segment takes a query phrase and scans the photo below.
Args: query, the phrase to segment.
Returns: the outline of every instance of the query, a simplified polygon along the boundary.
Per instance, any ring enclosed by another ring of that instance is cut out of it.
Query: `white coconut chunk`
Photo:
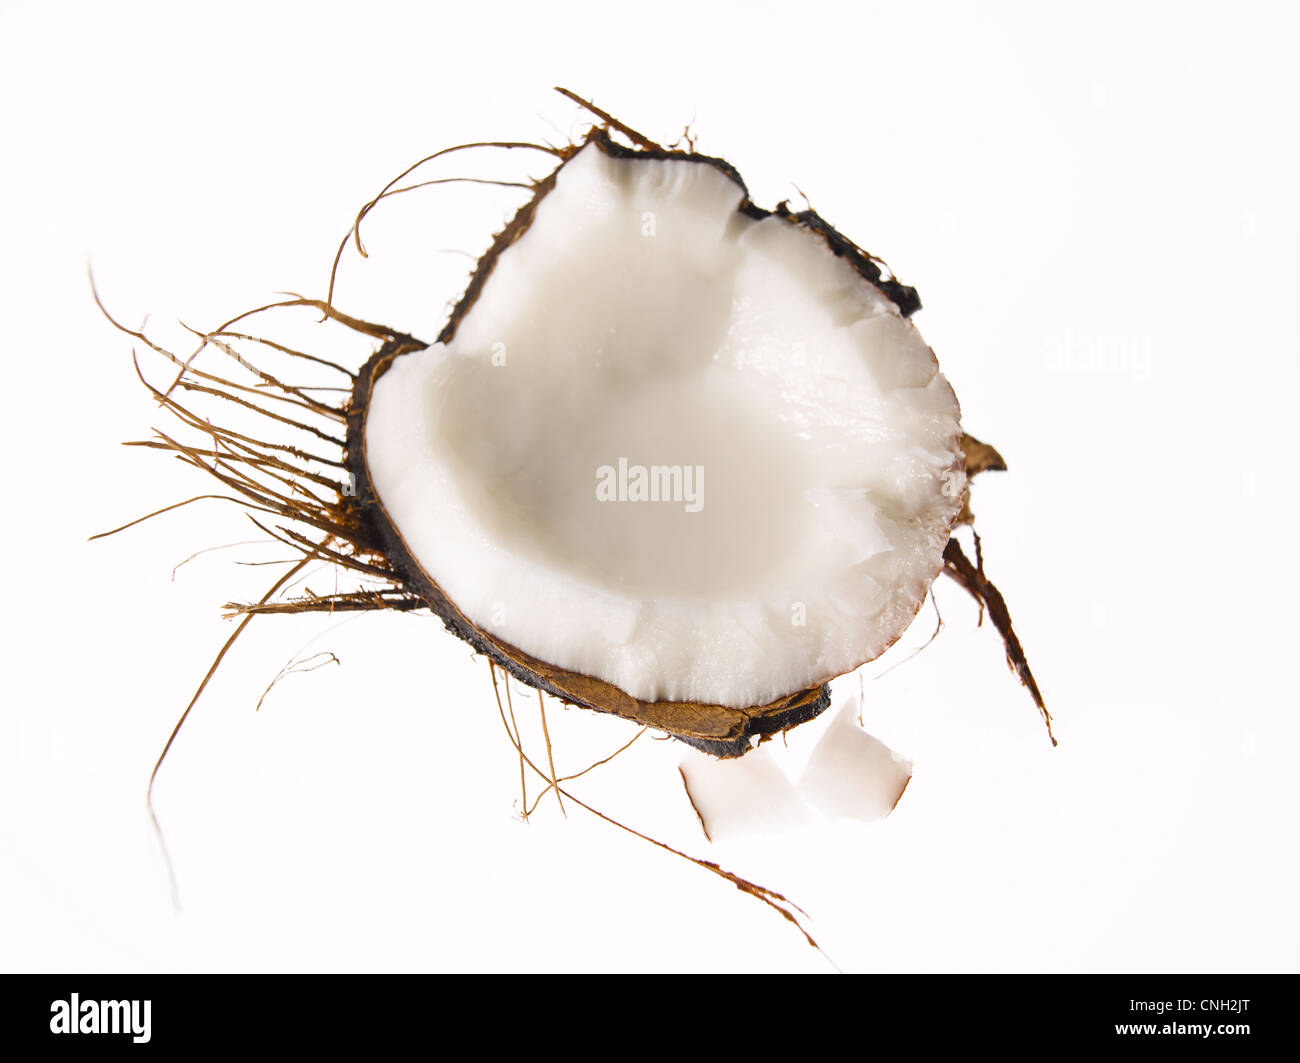
[[[525,233],[502,253],[450,342],[400,356],[376,382],[365,423],[366,463],[374,489],[415,560],[476,626],[554,666],[598,677],[645,701],[690,700],[739,707],[758,706],[825,681],[881,654],[909,624],[941,566],[941,554],[964,489],[957,400],[914,325],[816,235],[773,216],[758,221],[739,212],[742,189],[713,165],[677,159],[612,158],[593,142],[564,164]]]
[[[812,812],[765,746],[760,746],[739,759],[718,759],[692,752],[679,766],[692,804],[709,839],[716,842],[779,831],[796,829],[814,820]]]
[[[823,815],[832,820],[851,819],[869,823],[885,818],[896,806],[912,776],[912,764],[864,729],[858,721],[860,703],[856,697],[845,702],[813,750],[799,784],[799,792]]]

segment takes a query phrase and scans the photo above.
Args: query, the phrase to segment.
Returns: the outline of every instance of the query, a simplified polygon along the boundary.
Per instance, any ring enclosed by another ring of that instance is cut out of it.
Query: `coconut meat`
[[[706,837],[715,842],[796,830],[810,824],[814,818],[812,811],[767,747],[760,746],[741,758],[720,759],[692,751],[679,765],[682,780]]]
[[[612,156],[592,142],[563,164],[522,236],[501,253],[450,341],[397,357],[374,385],[364,427],[366,468],[376,495],[413,558],[474,625],[552,665],[601,678],[641,700],[696,701],[744,708],[812,687],[880,655],[910,623],[934,578],[965,488],[957,400],[916,327],[818,236],[777,216],[755,219],[739,210],[746,193],[728,174],[703,161]]]
[[[832,820],[856,820],[869,823],[885,818],[897,805],[912,776],[913,764],[863,728],[859,722],[862,702],[858,696],[847,699],[815,747],[799,781],[798,791],[825,817]]]
[[[859,720],[863,702],[856,690],[842,705],[814,747],[796,783],[791,781],[780,762],[787,759],[788,749],[774,756],[769,745],[762,745],[740,759],[717,759],[701,753],[689,752],[679,767],[692,805],[708,838],[714,842],[801,828],[813,819],[812,809],[833,822],[848,820],[871,824],[885,818],[895,809],[912,776],[912,763],[863,728]]]

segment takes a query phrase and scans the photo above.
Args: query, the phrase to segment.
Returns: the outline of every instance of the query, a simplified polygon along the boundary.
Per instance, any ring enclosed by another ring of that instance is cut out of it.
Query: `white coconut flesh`
[[[789,779],[770,746],[761,746],[742,758],[722,760],[692,752],[680,765],[682,777],[695,810],[708,837],[715,841],[800,828],[812,818],[810,808],[832,821],[851,820],[870,824],[886,818],[895,808],[912,777],[912,763],[865,730],[859,722],[862,700],[857,694],[847,698],[815,746],[796,784]]]
[[[691,803],[709,840],[716,842],[738,838],[797,830],[809,824],[814,818],[808,803],[791,782],[768,746],[760,746],[740,758],[719,759],[694,751],[679,766]]]
[[[825,816],[833,820],[849,819],[869,823],[885,818],[897,805],[912,776],[913,764],[860,726],[861,699],[854,697],[847,700],[813,750],[799,783],[799,792]]]
[[[910,623],[936,574],[965,486],[957,399],[913,323],[818,236],[777,217],[756,220],[740,212],[743,190],[713,165],[679,159],[613,158],[593,142],[564,163],[521,238],[504,250],[450,342],[401,355],[376,382],[365,420],[366,464],[372,487],[415,561],[477,627],[553,666],[597,677],[644,701],[698,701],[744,709],[810,688],[880,655]]]

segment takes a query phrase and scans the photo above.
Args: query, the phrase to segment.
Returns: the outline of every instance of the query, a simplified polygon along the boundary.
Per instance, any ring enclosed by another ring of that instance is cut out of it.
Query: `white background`
[[[701,149],[733,161],[762,205],[806,191],[816,209],[921,290],[919,324],[961,398],[967,429],[1000,447],[1012,467],[975,485],[989,574],[1002,586],[1059,728],[1054,751],[988,628],[955,585],[938,587],[947,627],[928,651],[866,686],[868,727],[916,762],[916,777],[892,819],[874,828],[826,827],[713,850],[695,833],[676,778],[681,746],[642,740],[629,754],[572,785],[597,807],[792,896],[836,965],[862,970],[1296,970],[1295,407],[1297,390],[1296,17],[1289,4],[365,4],[56,4],[7,2],[0,14],[4,220],[0,283],[7,356],[4,677],[0,756],[0,967],[19,970],[833,969],[782,920],[710,875],[571,808],[516,821],[517,775],[481,662],[428,617],[368,615],[345,626],[303,618],[257,620],[208,691],[159,776],[156,801],[178,871],[178,914],[144,806],[144,781],[170,726],[230,628],[218,606],[269,583],[256,546],[209,553],[172,572],[194,550],[255,537],[234,509],[193,507],[93,545],[85,537],[206,487],[163,456],[116,446],[164,423],[132,375],[129,341],[109,329],[90,301],[88,263],[115,313],[167,333],[178,320],[209,326],[286,288],[323,295],[329,261],[357,206],[415,158],[469,138],[580,136],[583,116],[549,87],[566,83],[662,141],[692,122]],[[430,337],[449,298],[445,247],[476,253],[505,213],[466,191],[437,193],[447,229],[393,202],[365,263],[347,259],[339,303]],[[551,710],[561,771],[631,736],[617,720]],[[252,711],[279,666],[314,637],[343,664],[288,679]],[[814,725],[791,734],[792,759],[817,736]]]

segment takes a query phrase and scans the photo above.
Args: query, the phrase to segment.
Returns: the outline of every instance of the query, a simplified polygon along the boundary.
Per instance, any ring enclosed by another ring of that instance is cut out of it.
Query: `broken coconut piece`
[[[690,756],[679,765],[686,793],[708,840],[713,841],[800,827],[812,820],[812,808],[829,820],[850,819],[872,824],[892,813],[911,779],[912,763],[865,730],[859,722],[861,699],[855,691],[838,712],[813,750],[796,787],[766,747],[760,747],[740,760]]]
[[[437,344],[391,341],[362,369],[349,413],[348,460],[360,501],[394,568],[455,632],[523,680],[566,700],[647,723],[721,756],[745,753],[751,736],[791,727],[827,707],[827,681],[881,655],[907,628],[944,563],[943,550],[964,503],[966,477],[957,399],[905,310],[916,309],[915,292],[883,278],[875,263],[813,214],[766,213],[750,203],[737,173],[722,161],[675,151],[628,149],[597,129],[549,176],[488,252]]]
[[[799,791],[821,814],[832,820],[852,819],[870,823],[885,818],[895,808],[911,778],[912,764],[864,729],[859,722],[861,703],[857,694],[845,702],[814,749],[799,783]]]
[[[801,827],[813,820],[813,813],[767,748],[759,747],[740,759],[718,759],[699,754],[690,755],[680,763],[679,768],[688,797],[706,837],[714,842]]]

